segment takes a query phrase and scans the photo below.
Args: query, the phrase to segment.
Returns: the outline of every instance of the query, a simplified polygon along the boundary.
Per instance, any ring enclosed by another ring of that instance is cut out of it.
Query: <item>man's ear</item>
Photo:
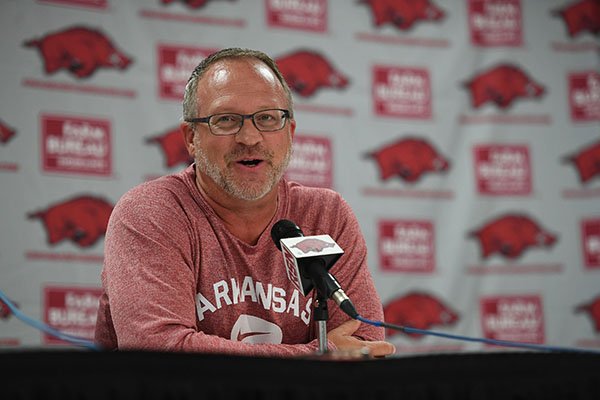
[[[195,156],[194,135],[195,133],[191,123],[185,122],[180,123],[180,129],[183,135],[184,142],[190,156],[193,157]]]
[[[293,140],[295,134],[296,126],[296,122],[293,118],[289,120],[290,127],[290,131],[292,140]]]

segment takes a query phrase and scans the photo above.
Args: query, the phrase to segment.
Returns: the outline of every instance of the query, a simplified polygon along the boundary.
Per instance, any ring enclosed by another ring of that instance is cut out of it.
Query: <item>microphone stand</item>
[[[314,309],[314,320],[317,324],[318,342],[318,354],[322,355],[327,353],[328,351],[327,332],[326,325],[328,318],[327,297],[317,290],[317,296],[316,303]]]

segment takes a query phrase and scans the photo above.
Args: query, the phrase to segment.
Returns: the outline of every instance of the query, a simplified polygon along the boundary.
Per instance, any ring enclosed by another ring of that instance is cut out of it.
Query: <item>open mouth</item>
[[[260,164],[263,160],[259,159],[244,159],[237,162],[245,166],[252,167],[254,167]]]

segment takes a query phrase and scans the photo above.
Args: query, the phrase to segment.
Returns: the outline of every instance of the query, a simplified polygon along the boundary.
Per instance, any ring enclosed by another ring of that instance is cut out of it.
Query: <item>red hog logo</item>
[[[16,131],[12,128],[7,125],[1,120],[0,121],[0,144],[4,144],[8,142],[16,133]]]
[[[208,4],[211,0],[161,0],[162,4],[170,4],[175,2],[178,1],[184,4],[188,7],[192,9],[198,9],[203,7]],[[228,0],[231,1],[233,0]]]
[[[600,141],[581,150],[577,153],[564,158],[562,162],[568,163],[572,163],[576,169],[581,183],[586,184],[595,177],[600,176]]]
[[[47,233],[47,242],[51,245],[55,245],[67,238],[81,247],[89,247],[96,243],[106,232],[109,217],[114,206],[102,198],[84,195],[53,205],[42,211],[39,211],[28,214],[28,219],[33,219],[38,218],[42,220]]]
[[[448,326],[456,323],[459,319],[459,315],[453,310],[436,297],[426,293],[418,292],[413,292],[393,300],[384,306],[384,318],[386,322],[398,325],[419,329],[428,329],[434,326]],[[399,331],[387,329],[386,336],[392,336],[399,333]],[[414,338],[419,338],[423,335],[415,334],[407,334]]]
[[[477,75],[463,85],[470,91],[472,108],[478,108],[488,102],[492,102],[502,109],[506,109],[511,106],[516,99],[521,98],[541,98],[545,93],[545,88],[531,79],[522,69],[514,65],[508,64],[501,64]]]
[[[13,314],[9,306],[5,302],[0,299],[0,319],[4,319],[5,320],[7,319]],[[13,302],[14,307],[18,307],[18,305],[17,304]]]
[[[194,161],[193,159],[189,154],[182,134],[178,127],[160,135],[146,139],[146,143],[159,145],[164,157],[165,165],[167,168],[171,168],[179,164],[185,163],[187,165]]]
[[[275,60],[278,67],[291,89],[303,97],[307,97],[312,96],[319,88],[331,88],[342,89],[346,87],[349,82],[348,78],[336,70],[326,58],[317,52],[305,50],[301,50]]]
[[[297,248],[304,253],[313,252],[322,252],[325,248],[334,247],[335,245],[334,243],[326,242],[322,240],[313,238],[309,238],[301,241],[295,244],[292,248]]]
[[[421,138],[407,137],[366,155],[366,157],[375,159],[379,167],[380,175],[380,179],[384,181],[396,175],[408,183],[413,183],[419,180],[423,174],[431,172],[443,172],[449,170],[450,162],[442,155],[427,141]]]
[[[582,312],[586,312],[591,320],[594,326],[595,332],[600,333],[600,295],[590,302],[585,304],[580,305],[575,308],[575,312],[578,313]]]
[[[438,7],[430,0],[363,0],[362,2],[367,4],[371,9],[376,27],[389,23],[404,31],[411,29],[416,22],[423,21],[441,21],[445,16],[444,11]]]
[[[497,253],[509,259],[515,259],[521,256],[525,250],[531,247],[549,247],[553,245],[557,239],[556,235],[548,232],[541,228],[536,222],[526,215],[516,214],[508,214],[495,219],[476,230],[469,233],[469,237],[476,238],[479,242],[481,253],[481,257],[485,259]]]
[[[592,34],[597,35],[600,31],[600,0],[582,0],[580,1],[574,2],[564,8],[552,11],[551,14],[558,17],[562,18],[570,37],[573,38],[586,31]]]
[[[122,70],[128,67],[132,60],[116,48],[105,34],[97,30],[85,27],[76,26],[57,32],[48,34],[41,38],[29,40],[23,44],[27,47],[34,47],[38,49],[43,59],[46,74],[52,74],[63,68],[78,78],[86,78],[90,76],[99,68],[117,68]]]

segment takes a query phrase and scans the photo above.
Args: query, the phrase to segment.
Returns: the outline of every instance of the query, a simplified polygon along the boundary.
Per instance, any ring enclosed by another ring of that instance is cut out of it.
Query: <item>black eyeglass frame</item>
[[[261,132],[275,132],[280,130],[284,128],[291,116],[290,110],[277,108],[272,109],[266,109],[257,111],[251,114],[227,113],[218,113],[203,117],[201,117],[188,119],[184,120],[189,123],[205,123],[208,125],[210,133],[216,136],[229,136],[236,135],[241,129],[245,120],[250,119],[257,130]],[[209,121],[213,117],[220,115],[234,115],[239,116],[243,119],[241,119],[237,130],[234,132],[226,134],[216,134],[212,131],[212,127]],[[269,111],[280,111],[284,113],[282,117],[284,121],[283,125],[279,128],[271,130],[266,130],[258,127],[254,118],[257,114],[266,112]]]

